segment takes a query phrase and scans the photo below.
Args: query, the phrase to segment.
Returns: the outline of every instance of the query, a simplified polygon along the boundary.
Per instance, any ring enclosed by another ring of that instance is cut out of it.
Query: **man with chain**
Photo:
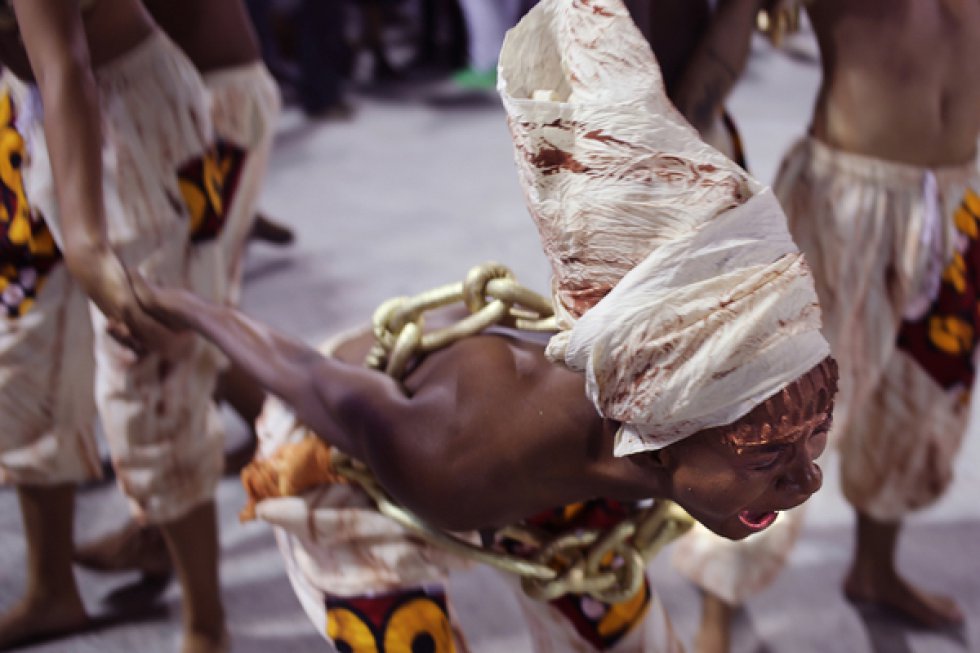
[[[452,622],[444,585],[448,572],[468,562],[402,526],[414,522],[519,557],[532,543],[520,534],[618,528],[650,500],[672,499],[716,533],[735,540],[765,529],[785,510],[801,504],[820,486],[821,476],[813,461],[823,449],[832,409],[836,368],[819,333],[819,314],[807,267],[791,240],[775,198],[737,166],[701,141],[670,105],[653,55],[619,0],[544,1],[509,35],[501,60],[501,90],[509,115],[520,179],[553,269],[554,332],[529,335],[518,328],[531,318],[513,294],[495,295],[491,284],[464,287],[467,303],[514,317],[505,324],[430,350],[443,336],[420,332],[415,320],[396,318],[373,335],[340,338],[326,357],[239,314],[183,291],[135,282],[143,306],[170,327],[199,331],[291,407],[291,413],[271,408],[265,416],[261,457],[245,476],[258,517],[276,525],[294,587],[315,623],[341,650],[372,651],[425,644],[435,651],[469,650],[464,630]],[[648,583],[637,576],[618,600],[601,601],[602,588],[577,585],[574,593],[533,601],[518,592],[534,650],[678,650],[676,641]],[[589,563],[612,572],[632,568],[630,549],[602,549],[602,534]],[[368,354],[397,378],[362,366]],[[371,502],[377,491],[390,498],[380,514]],[[561,537],[554,556],[543,554],[545,562],[561,566]]]

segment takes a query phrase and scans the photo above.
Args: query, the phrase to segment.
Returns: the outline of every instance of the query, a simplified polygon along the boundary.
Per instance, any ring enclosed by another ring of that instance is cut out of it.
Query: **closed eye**
[[[777,463],[781,460],[782,455],[786,448],[783,446],[767,446],[761,448],[757,451],[751,453],[747,462],[747,468],[754,471],[767,471],[775,467]]]

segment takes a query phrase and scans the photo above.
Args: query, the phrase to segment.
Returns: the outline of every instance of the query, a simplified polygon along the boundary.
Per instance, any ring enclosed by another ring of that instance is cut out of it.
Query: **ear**
[[[669,469],[671,462],[671,455],[664,449],[659,450],[649,451],[630,456],[630,459],[639,466],[648,471],[652,471],[663,472]]]
[[[648,465],[665,470],[669,465],[669,454],[663,449],[651,451],[645,453],[648,461]]]
[[[636,482],[643,486],[643,495],[647,498],[672,498],[673,477],[675,461],[674,456],[664,450],[657,450],[634,454],[627,457],[634,466]]]

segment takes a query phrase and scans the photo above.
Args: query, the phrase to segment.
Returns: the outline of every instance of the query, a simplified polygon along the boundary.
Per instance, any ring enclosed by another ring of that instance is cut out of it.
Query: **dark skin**
[[[508,524],[547,509],[598,496],[625,501],[660,497],[675,500],[705,525],[726,538],[740,539],[755,531],[740,520],[739,514],[784,510],[799,505],[821,486],[822,476],[813,461],[825,447],[829,415],[794,426],[792,434],[775,447],[734,447],[724,439],[724,430],[707,430],[659,451],[622,458],[613,456],[613,438],[619,424],[600,418],[585,394],[583,376],[547,362],[542,346],[494,334],[470,337],[424,357],[401,384],[360,364],[369,344],[365,339],[347,344],[339,360],[326,358],[308,346],[284,336],[230,308],[212,305],[183,290],[154,288],[135,278],[140,299],[147,310],[171,328],[192,329],[214,343],[235,363],[252,373],[261,385],[293,407],[299,419],[331,445],[367,463],[390,493],[431,524],[451,530],[479,529]]]
[[[93,68],[113,59],[135,47],[151,33],[154,25],[140,4],[132,0],[108,0],[98,3],[83,15],[77,3],[54,0],[17,0],[13,3],[20,32],[0,32],[0,62],[22,79],[36,81],[45,107],[44,126],[62,219],[65,263],[86,293],[115,324],[118,334],[135,345],[141,339],[150,341],[166,337],[140,310],[129,288],[124,269],[108,244],[102,190],[101,131]]]
[[[667,62],[664,71],[668,95],[687,120],[705,137],[710,136],[724,109],[725,100],[733,88],[746,64],[750,48],[749,36],[753,33],[757,12],[768,4],[770,0],[721,0],[712,15],[706,2],[691,2],[684,20],[662,25],[652,33],[652,45],[659,62],[662,58]],[[673,7],[681,0],[654,0],[653,5],[654,20],[668,12],[663,18],[671,19],[680,9]],[[672,35],[667,32],[674,30],[678,32]]]
[[[242,0],[145,0],[144,4],[160,27],[188,56],[201,73],[232,70],[260,62],[261,54],[257,38]],[[141,527],[129,521],[120,530],[83,545],[76,550],[75,562],[87,568],[107,572],[137,570],[154,579],[171,574],[170,560],[157,529],[151,526]],[[233,367],[224,371],[219,378],[214,396],[216,401],[227,402],[251,429],[266,396],[248,375]],[[291,230],[261,214],[255,215],[249,238],[280,244],[291,242],[293,237]],[[226,456],[225,473],[236,474],[254,455],[256,441],[252,436],[246,443]]]
[[[807,7],[819,43],[823,64],[823,78],[812,121],[812,135],[832,146],[851,152],[926,167],[938,167],[972,162],[975,156],[980,127],[980,0],[934,0],[926,3],[913,0],[821,0]]]

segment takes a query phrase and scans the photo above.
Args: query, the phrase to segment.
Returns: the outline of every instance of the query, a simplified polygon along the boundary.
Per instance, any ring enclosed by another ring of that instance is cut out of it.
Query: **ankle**
[[[222,652],[230,650],[230,637],[228,632],[223,623],[219,629],[210,628],[204,629],[186,628],[183,634],[183,651],[187,653],[210,652]]]
[[[208,639],[217,640],[226,637],[227,631],[223,608],[219,606],[199,616],[189,615],[185,614],[184,621],[184,630],[186,634],[194,634]]]
[[[893,587],[904,582],[896,567],[891,561],[885,560],[868,561],[856,560],[852,565],[846,578],[845,584],[853,589],[877,587]]]
[[[29,586],[22,602],[27,605],[36,606],[40,609],[47,610],[66,608],[83,608],[83,603],[73,576],[70,581],[58,582],[51,580]]]

